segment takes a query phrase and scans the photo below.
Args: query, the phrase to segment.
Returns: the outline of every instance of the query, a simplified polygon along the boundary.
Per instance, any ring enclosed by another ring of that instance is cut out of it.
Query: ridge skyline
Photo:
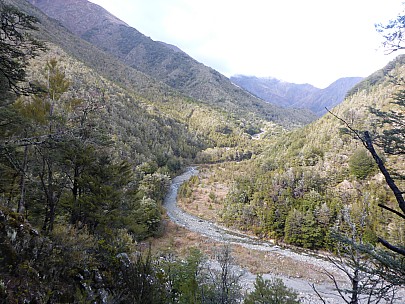
[[[301,84],[308,83],[322,89],[342,77],[365,77],[382,68],[399,54],[386,55],[380,48],[382,39],[373,26],[377,23],[385,23],[396,16],[402,9],[402,1],[390,0],[383,3],[366,1],[345,1],[325,3],[321,1],[313,0],[304,3],[294,0],[283,3],[269,3],[265,1],[257,0],[248,5],[242,1],[224,1],[220,3],[213,1],[194,1],[188,4],[180,0],[176,0],[169,5],[162,0],[155,0],[147,3],[137,0],[131,2],[120,0],[116,1],[92,0],[131,26],[152,39],[176,46],[200,62],[218,71],[229,78],[236,75],[244,75],[260,77],[272,76],[291,83]],[[345,22],[341,22],[343,15]]]

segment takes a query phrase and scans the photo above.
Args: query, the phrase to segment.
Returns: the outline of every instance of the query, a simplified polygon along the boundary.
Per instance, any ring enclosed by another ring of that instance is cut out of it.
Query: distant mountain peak
[[[100,50],[113,56],[129,67],[167,85],[178,92],[201,102],[247,118],[253,116],[278,122],[287,126],[298,126],[312,121],[315,117],[312,113],[282,108],[268,103],[254,96],[242,88],[235,87],[227,77],[197,61],[175,46],[165,43],[155,41],[129,26],[99,6],[86,0],[28,0],[50,17],[56,20],[71,32],[96,47]]]
[[[361,81],[362,77],[349,77],[341,78],[337,80],[324,89],[320,89],[308,83],[302,84],[298,84],[286,82],[273,77],[258,77],[252,76],[238,75],[231,77],[231,81],[262,99],[277,105],[288,108],[301,108],[308,109],[320,116],[326,112],[325,107],[331,108],[343,101],[348,91]]]

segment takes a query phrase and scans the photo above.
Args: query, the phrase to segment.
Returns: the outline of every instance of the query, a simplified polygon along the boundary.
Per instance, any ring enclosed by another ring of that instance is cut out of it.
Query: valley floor
[[[263,274],[263,279],[269,279],[273,277],[281,278],[286,286],[292,288],[299,293],[302,303],[309,304],[325,303],[316,294],[312,286],[321,294],[326,303],[331,304],[346,303],[338,296],[334,285],[325,274],[325,270],[334,274],[338,281],[340,287],[349,287],[347,278],[331,263],[327,260],[325,255],[321,255],[313,252],[282,247],[241,232],[229,229],[217,224],[214,208],[207,208],[207,204],[202,197],[194,196],[201,207],[196,210],[191,203],[188,207],[182,204],[185,209],[178,206],[177,195],[180,185],[196,174],[203,179],[208,177],[202,174],[194,167],[190,167],[185,173],[173,179],[170,189],[165,199],[164,203],[169,219],[164,237],[154,240],[153,247],[162,250],[168,249],[174,250],[180,255],[186,255],[190,247],[196,247],[204,253],[209,258],[207,262],[211,268],[218,267],[213,258],[216,249],[226,244],[231,246],[232,254],[235,258],[235,264],[233,270],[241,274],[241,282],[245,290],[251,290],[257,274]],[[216,186],[210,185],[209,189],[214,191],[217,186],[222,193],[226,186],[215,182]],[[206,178],[203,183],[208,184]]]
[[[322,303],[311,287],[313,283],[319,292],[324,296],[328,303],[344,303],[333,291],[334,287],[323,272],[325,270],[335,273],[341,284],[346,284],[343,276],[337,272],[333,265],[322,257],[309,252],[298,252],[275,245],[237,231],[228,229],[213,222],[190,214],[181,209],[177,205],[177,193],[180,185],[198,172],[196,168],[191,167],[183,174],[173,179],[170,190],[166,197],[164,204],[171,222],[168,226],[167,237],[162,238],[169,242],[164,245],[178,250],[194,246],[205,252],[208,256],[213,253],[213,248],[217,247],[224,243],[231,245],[233,254],[236,258],[237,266],[236,271],[243,272],[242,282],[246,289],[251,288],[257,273],[264,273],[263,278],[277,277],[283,279],[285,284],[300,293],[303,303]]]

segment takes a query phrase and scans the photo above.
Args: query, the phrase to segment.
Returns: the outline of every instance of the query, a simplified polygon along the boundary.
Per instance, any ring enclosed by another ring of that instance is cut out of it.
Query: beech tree
[[[33,92],[34,87],[25,84],[26,70],[29,59],[38,55],[39,51],[44,50],[44,45],[33,37],[30,32],[37,30],[38,20],[34,17],[26,14],[9,5],[5,5],[3,1],[0,1],[0,107],[10,104],[13,100],[13,97],[23,94],[29,94]]]
[[[384,39],[383,43],[382,43],[386,50],[390,53],[405,49],[405,18],[404,13],[398,15],[395,19],[390,20],[389,22],[385,24],[381,23],[375,24],[376,31],[382,35]]]
[[[0,1],[0,157],[2,176],[0,183],[0,192],[7,193],[7,201],[12,203],[14,192],[19,192],[20,196],[18,204],[18,211],[23,213],[24,209],[25,177],[26,169],[27,169],[28,147],[21,151],[17,151],[15,147],[10,147],[6,144],[11,140],[15,140],[15,136],[20,137],[27,137],[25,120],[12,105],[15,100],[18,96],[31,94],[37,91],[34,86],[26,83],[26,68],[30,59],[37,56],[41,50],[45,50],[44,45],[32,36],[32,32],[37,30],[38,20],[34,17],[28,15]],[[18,161],[10,156],[16,153],[22,154]]]
[[[354,152],[354,154],[350,157],[349,162],[349,169],[351,173],[352,174],[358,178],[363,180],[367,178],[371,173],[375,173],[376,169],[376,166],[373,159],[372,158],[367,152],[365,149],[359,149]]]

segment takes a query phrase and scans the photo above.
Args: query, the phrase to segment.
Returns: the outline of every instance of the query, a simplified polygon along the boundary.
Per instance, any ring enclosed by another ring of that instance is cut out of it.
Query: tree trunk
[[[355,269],[353,278],[351,279],[352,287],[352,294],[350,304],[358,304],[359,285],[359,269]]]
[[[78,181],[80,173],[79,170],[79,165],[75,164],[74,171],[73,181],[72,192],[73,200],[72,204],[71,223],[76,225],[81,218],[81,209],[79,205],[79,198],[80,192],[79,185]]]
[[[26,180],[25,175],[27,170],[28,158],[28,146],[24,146],[24,156],[23,163],[20,174],[20,198],[18,203],[17,212],[18,213],[24,213],[25,209],[25,192]]]

